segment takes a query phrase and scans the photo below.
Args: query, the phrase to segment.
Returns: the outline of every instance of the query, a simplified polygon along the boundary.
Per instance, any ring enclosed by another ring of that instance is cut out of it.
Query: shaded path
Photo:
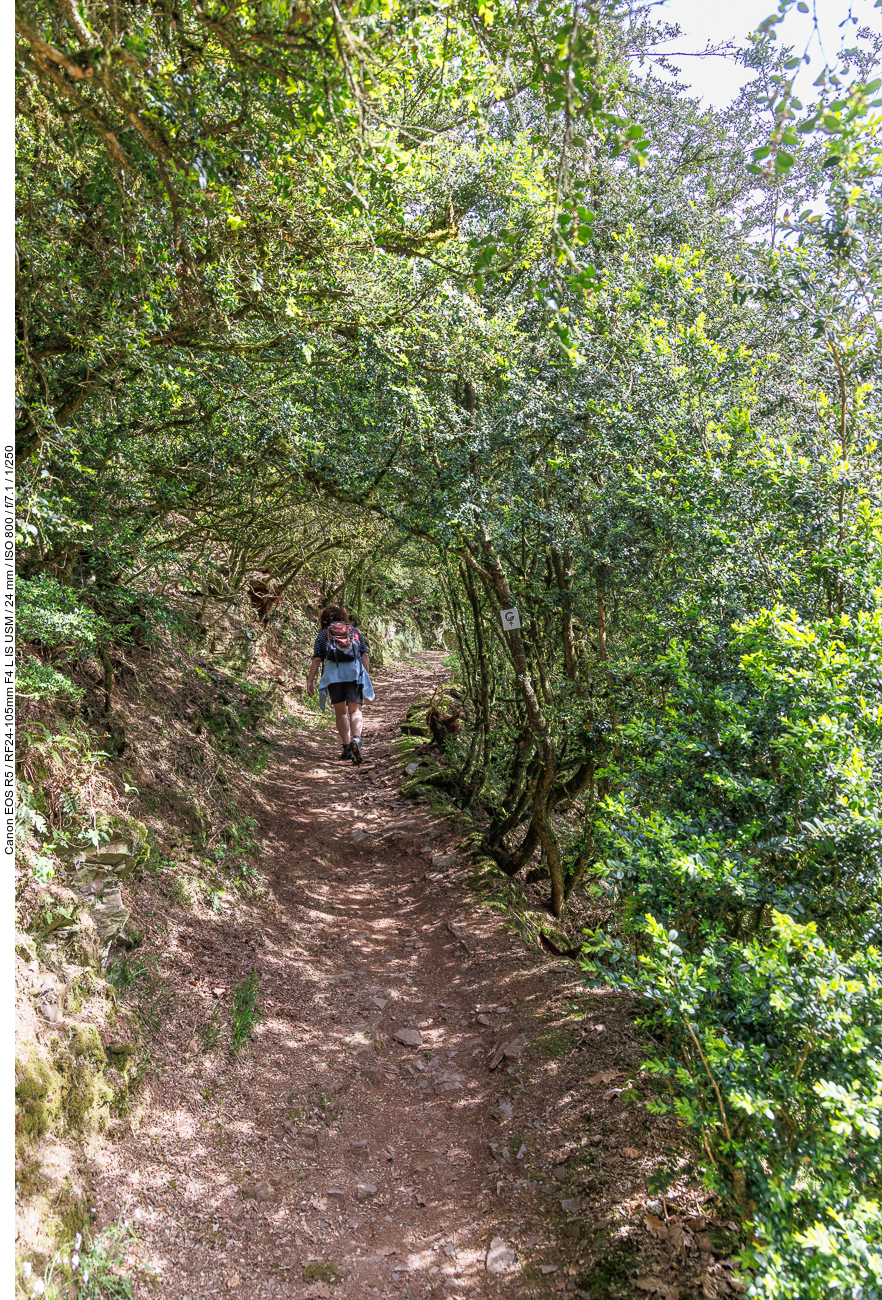
[[[613,998],[604,999],[604,1019],[619,1014],[623,1037],[579,1017],[579,1039],[564,1002],[579,986],[573,966],[547,959],[511,937],[499,916],[472,898],[450,850],[455,831],[423,804],[400,798],[401,760],[394,747],[407,706],[430,690],[441,656],[424,656],[420,667],[377,673],[378,699],[367,715],[364,765],[339,764],[333,730],[315,727],[290,733],[264,786],[260,819],[273,898],[270,907],[236,907],[236,921],[176,914],[164,966],[186,977],[169,1020],[165,1058],[158,1048],[142,1124],[94,1158],[99,1223],[132,1214],[140,1241],[129,1254],[138,1295],[183,1300],[212,1296],[476,1297],[574,1294],[585,1266],[587,1203],[575,1193],[594,1187],[601,1210],[610,1191],[588,1175],[601,1139],[591,1134],[566,1083],[571,1073],[583,1081],[593,1063],[633,1071],[638,1049]],[[212,1003],[256,967],[265,1018],[238,1062],[220,1046],[203,1053],[196,1030]],[[617,1186],[624,1199],[642,1188],[637,1170]],[[644,1121],[634,1107],[626,1141],[638,1142]],[[568,1073],[563,1058],[582,1048]]]

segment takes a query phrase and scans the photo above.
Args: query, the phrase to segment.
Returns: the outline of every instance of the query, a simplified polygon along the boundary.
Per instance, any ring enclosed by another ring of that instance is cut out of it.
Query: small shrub
[[[22,641],[39,643],[48,649],[70,656],[90,653],[111,637],[113,631],[107,621],[82,602],[72,588],[63,586],[55,579],[45,574],[31,580],[19,579],[16,585],[16,614],[19,637]]]
[[[25,656],[19,664],[16,675],[16,694],[25,698],[37,700],[53,697],[66,697],[73,700],[80,700],[84,693],[68,676],[45,664],[33,656]]]
[[[213,889],[209,887],[207,894],[208,904],[212,911],[217,914],[221,913],[227,898],[226,890],[220,889]]]

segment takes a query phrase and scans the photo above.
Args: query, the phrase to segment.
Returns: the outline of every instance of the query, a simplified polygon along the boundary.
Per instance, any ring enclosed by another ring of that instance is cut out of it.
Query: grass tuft
[[[233,988],[231,1028],[231,1051],[237,1055],[246,1042],[251,1038],[254,1028],[262,1016],[258,1001],[259,973],[254,969],[247,978]]]

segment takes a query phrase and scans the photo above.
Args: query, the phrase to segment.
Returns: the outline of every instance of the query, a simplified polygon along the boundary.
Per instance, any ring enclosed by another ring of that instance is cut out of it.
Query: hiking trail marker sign
[[[504,631],[510,631],[520,629],[521,625],[518,609],[516,608],[501,610],[501,620]]]

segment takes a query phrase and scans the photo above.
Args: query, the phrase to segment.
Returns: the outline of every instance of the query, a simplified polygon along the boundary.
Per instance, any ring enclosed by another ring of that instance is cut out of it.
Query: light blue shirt
[[[351,662],[335,662],[329,659],[324,660],[322,676],[319,685],[319,702],[321,711],[325,712],[328,686],[334,683],[356,682],[362,685],[364,701],[372,701],[376,696],[367,670],[365,669],[360,654]]]

